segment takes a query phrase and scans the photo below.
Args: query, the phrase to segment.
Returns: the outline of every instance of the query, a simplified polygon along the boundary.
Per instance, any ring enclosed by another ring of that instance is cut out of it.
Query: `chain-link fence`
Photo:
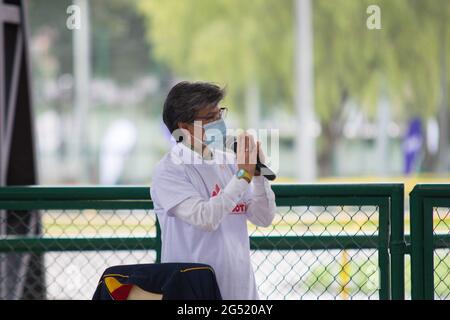
[[[262,236],[269,240],[287,236],[302,237],[309,240],[314,239],[323,244],[323,249],[307,250],[252,250],[252,260],[261,299],[347,299],[351,298],[378,299],[378,249],[327,249],[326,237],[335,237],[338,246],[345,247],[345,241],[352,241],[353,236],[363,233],[369,236],[376,236],[378,232],[378,207],[366,207],[334,206],[330,207],[280,207],[272,228],[255,228],[248,224],[252,236]],[[137,245],[135,250],[113,250],[115,245],[111,243],[111,250],[91,251],[76,251],[77,243],[73,242],[73,249],[65,252],[63,243],[58,251],[42,252],[46,299],[90,299],[102,272],[109,266],[125,264],[152,263],[156,261],[156,252]],[[78,239],[92,240],[110,238],[122,238],[126,241],[148,237],[156,237],[155,214],[150,210],[39,210],[42,229],[41,239]],[[7,253],[1,255],[0,263],[6,264],[6,277],[2,277],[2,282],[6,287],[5,280],[10,278],[5,298],[10,299],[20,298],[23,291],[25,273],[20,268],[33,256],[29,253]],[[27,275],[33,278],[27,289],[31,295],[39,296],[40,277],[33,273]],[[9,215],[13,216],[20,220],[21,212],[10,211]],[[373,247],[376,248],[376,240],[372,238]],[[354,246],[358,246],[358,240],[354,239]],[[344,242],[339,244],[341,236]]]
[[[304,246],[303,250],[256,250],[252,252],[252,259],[261,298],[266,299],[378,299],[379,277],[377,243],[379,211],[378,206],[313,206],[297,207],[279,207],[273,227],[253,230],[252,236],[262,236],[269,240],[273,240],[274,246],[288,237],[297,237]],[[365,235],[373,248],[363,248],[363,243],[358,242],[357,235]]]
[[[450,185],[416,185],[410,195],[411,211],[411,250],[412,294],[412,299],[450,299]]]
[[[450,299],[450,248],[446,242],[445,236],[450,234],[450,208],[444,207],[433,207],[433,236],[435,239],[434,262],[434,277],[435,299]]]
[[[36,251],[40,251],[43,277],[33,271],[27,275],[32,278],[26,289],[31,296],[41,297],[41,281],[45,281],[45,291],[44,298],[49,299],[91,299],[99,279],[103,271],[109,266],[118,265],[144,263],[152,263],[156,261],[156,251],[148,249],[145,238],[156,238],[156,222],[155,215],[149,210],[89,210],[39,210],[42,232],[38,239],[47,240],[58,238],[59,242],[41,242],[40,247],[34,236],[32,241],[38,244],[32,244]],[[31,257],[29,253],[15,253],[11,252],[0,255],[0,264],[6,265],[6,273],[2,277],[0,281],[7,299],[19,299],[24,290],[24,274],[19,267],[26,268],[27,260]],[[19,221],[21,212],[8,211],[9,218],[16,217]],[[120,250],[122,246],[134,247],[132,250]],[[95,247],[97,242],[99,250],[92,250],[85,245]],[[48,251],[43,248],[49,244],[53,247]],[[21,246],[28,245],[24,240]]]
[[[0,288],[3,299],[41,298],[50,299],[90,299],[103,270],[114,265],[157,262],[159,257],[160,237],[147,188],[128,187],[104,188],[49,188],[41,187],[34,190],[10,189],[5,193],[0,190],[0,225],[5,226],[0,236]],[[257,228],[249,223],[249,233],[251,237],[251,258],[261,299],[390,299],[389,216],[392,212],[390,197],[391,185],[362,185],[308,186],[288,185],[274,187],[277,199],[278,210],[272,226],[267,228]]]

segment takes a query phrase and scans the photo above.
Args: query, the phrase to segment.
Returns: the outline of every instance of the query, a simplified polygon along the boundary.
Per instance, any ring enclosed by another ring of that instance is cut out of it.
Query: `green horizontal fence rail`
[[[317,287],[326,292],[336,281],[321,280],[331,276],[338,277],[342,288],[342,296],[348,295],[346,286],[354,285],[357,277],[364,273],[365,262],[360,263],[356,260],[370,260],[369,250],[375,251],[377,256],[377,289],[378,299],[404,299],[404,256],[407,251],[404,234],[404,193],[403,184],[328,184],[300,185],[272,185],[275,194],[277,206],[280,212],[278,222],[282,227],[274,225],[272,229],[256,229],[251,232],[250,245],[256,260],[259,253],[271,254],[280,253],[292,256],[292,252],[309,252],[315,263],[319,265],[313,276],[304,277],[309,289]],[[67,220],[66,215],[73,211],[96,210],[97,214],[85,219],[95,219],[105,211],[138,210],[148,211],[153,209],[149,187],[136,186],[116,187],[72,187],[66,186],[56,187],[31,186],[27,187],[0,187],[0,209],[10,214],[20,215],[21,211],[54,211],[63,210],[61,215],[56,214],[54,219]],[[159,262],[161,257],[161,231],[155,218],[155,236],[112,236],[70,237],[66,236],[50,237],[44,236],[0,235],[0,255],[26,253],[71,252],[93,252],[129,250],[151,250],[156,252],[155,262]],[[282,296],[296,296],[295,282],[286,294],[275,283],[273,291]],[[302,255],[295,255],[296,260],[284,269],[287,274],[298,264],[303,263]],[[273,265],[273,273],[260,283],[260,287],[265,287],[278,272],[277,266]],[[332,275],[331,270],[338,260],[337,255],[341,258],[339,272]],[[356,293],[363,292],[357,284]],[[266,257],[261,263],[271,263]],[[353,258],[349,252],[353,252],[358,258]],[[366,212],[371,206],[377,209]],[[256,272],[262,272],[257,264]],[[71,220],[66,227],[71,228]],[[372,230],[368,233],[364,228]],[[303,276],[296,274],[294,278]],[[128,216],[133,219],[133,213]],[[328,259],[332,262],[322,262]],[[299,293],[298,297],[305,297]]]
[[[411,289],[412,299],[424,299],[431,300],[437,298],[450,299],[450,185],[428,184],[419,184],[414,188],[410,194],[411,226],[411,277],[412,285]],[[443,254],[439,255],[436,251],[443,248]]]
[[[54,187],[29,186],[31,187],[6,187],[0,188],[0,210],[76,210],[91,209],[118,210],[122,209],[133,210],[153,210],[153,203],[150,198],[150,189],[146,187]],[[132,250],[138,248],[156,251],[157,255],[156,262],[160,261],[161,238],[159,226],[157,226],[156,237],[132,238],[115,238],[111,237],[101,238],[62,238],[20,237],[9,237],[0,241],[0,252],[25,252],[69,251],[100,250]]]

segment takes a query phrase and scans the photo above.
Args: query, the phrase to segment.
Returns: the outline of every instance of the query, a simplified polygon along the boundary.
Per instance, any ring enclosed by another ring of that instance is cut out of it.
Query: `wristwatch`
[[[251,178],[252,178],[249,172],[248,172],[244,169],[240,169],[236,174],[237,178],[240,179],[244,179],[249,183],[251,182]]]

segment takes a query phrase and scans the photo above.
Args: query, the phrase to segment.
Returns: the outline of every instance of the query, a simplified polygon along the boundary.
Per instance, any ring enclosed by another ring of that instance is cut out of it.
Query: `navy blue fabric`
[[[104,281],[104,277],[111,275],[123,284],[130,284],[139,286],[143,290],[163,295],[163,300],[220,300],[222,299],[213,269],[209,266],[204,264],[186,263],[164,263],[160,264],[152,264],[122,265],[110,267],[105,270],[100,280],[92,299],[95,300],[112,300]]]

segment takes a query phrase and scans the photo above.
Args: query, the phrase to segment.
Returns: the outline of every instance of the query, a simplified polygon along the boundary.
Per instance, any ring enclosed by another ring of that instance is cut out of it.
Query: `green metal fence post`
[[[391,209],[390,213],[391,231],[390,243],[391,261],[391,279],[392,299],[397,300],[404,300],[405,296],[405,289],[404,272],[405,268],[404,263],[404,258],[406,247],[404,235],[404,185],[398,185],[393,192],[391,199]]]
[[[380,204],[379,209],[379,220],[378,243],[378,255],[379,253],[378,263],[380,275],[380,281],[379,294],[380,300],[388,300],[391,298],[390,281],[390,258],[388,249],[389,245],[389,203]]]
[[[410,219],[411,241],[411,296],[413,300],[419,300],[424,299],[424,272],[423,249],[423,243],[424,239],[423,230],[423,201],[421,196],[418,191],[416,186],[410,194]]]

